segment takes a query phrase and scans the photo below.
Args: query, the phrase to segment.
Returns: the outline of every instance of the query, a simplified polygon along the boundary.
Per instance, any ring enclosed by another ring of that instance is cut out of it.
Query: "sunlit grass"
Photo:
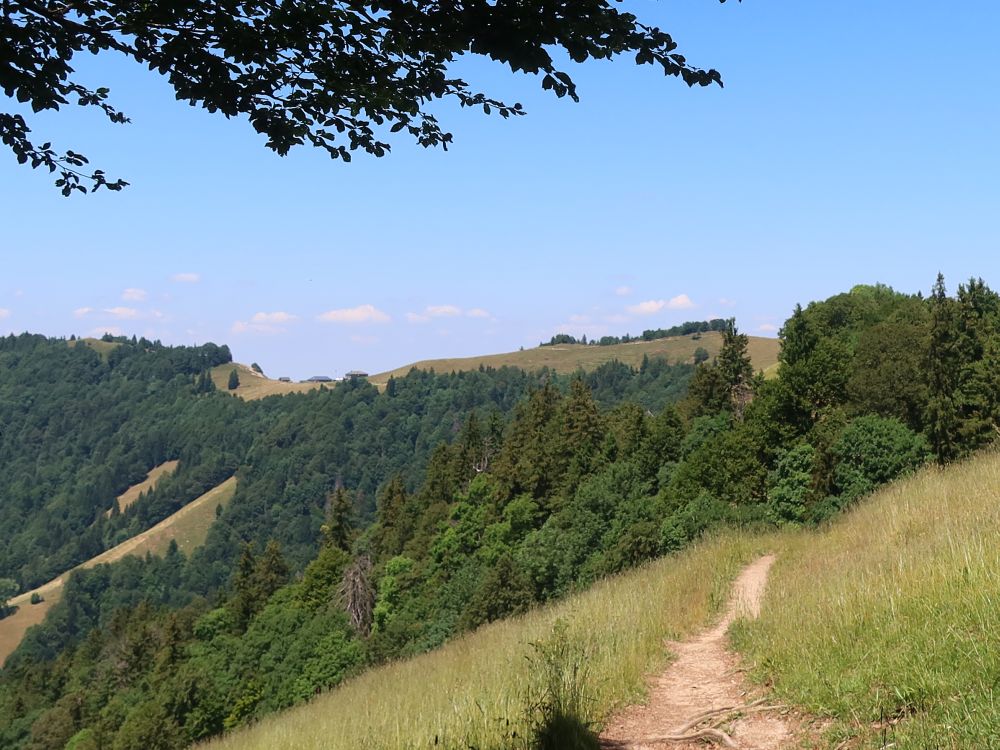
[[[728,598],[730,583],[741,566],[766,547],[768,540],[732,533],[705,541],[683,553],[602,582],[583,593],[521,617],[486,626],[434,652],[372,670],[303,706],[273,717],[210,744],[212,750],[380,748],[435,747],[507,748],[515,731],[522,738],[526,730],[525,703],[528,686],[532,684],[531,643],[547,638],[559,618],[567,624],[569,637],[588,653],[588,721],[600,721],[616,707],[641,699],[645,676],[668,659],[664,640],[682,638],[704,626]]]
[[[672,337],[651,341],[640,341],[608,346],[566,345],[535,347],[515,352],[460,358],[426,360],[371,376],[370,381],[382,387],[390,377],[404,377],[412,367],[424,370],[432,369],[440,373],[475,370],[481,366],[498,368],[510,366],[532,371],[545,367],[561,373],[571,373],[579,369],[590,371],[603,364],[615,360],[634,367],[639,367],[644,357],[666,359],[670,362],[692,362],[697,348],[704,348],[713,358],[720,352],[723,337],[718,332],[706,332],[695,338],[691,336]],[[750,336],[748,350],[755,369],[766,370],[777,363],[780,342],[776,339]]]
[[[827,530],[788,537],[774,570],[760,620],[737,627],[737,642],[757,664],[756,677],[770,681],[780,696],[819,714],[836,717],[841,736],[857,734],[856,746],[878,747],[884,741],[903,747],[965,748],[1000,747],[1000,707],[997,702],[1000,679],[1000,456],[990,453],[945,470],[929,468],[876,494]]]

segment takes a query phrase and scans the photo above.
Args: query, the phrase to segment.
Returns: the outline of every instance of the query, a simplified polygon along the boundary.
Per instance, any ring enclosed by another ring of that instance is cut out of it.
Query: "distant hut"
[[[346,373],[345,378],[349,380],[355,380],[368,378],[369,374],[366,372],[358,370],[353,370]]]
[[[324,383],[333,382],[333,378],[323,375],[317,375],[309,378],[304,382],[319,383]]]
[[[278,378],[279,382],[291,383],[291,378],[287,376],[282,376]]]

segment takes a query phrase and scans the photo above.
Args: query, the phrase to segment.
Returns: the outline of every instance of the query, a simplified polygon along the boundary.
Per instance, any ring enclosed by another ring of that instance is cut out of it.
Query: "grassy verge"
[[[736,644],[756,662],[756,678],[769,681],[780,696],[818,714],[835,717],[834,739],[855,735],[849,747],[880,747],[891,741],[897,747],[971,748],[1000,747],[1000,692],[1000,456],[992,452],[946,470],[928,469],[880,492],[825,531],[788,537],[774,570],[760,620],[736,626]]]
[[[728,598],[729,586],[738,569],[766,546],[762,539],[731,533],[708,540],[685,552],[600,583],[578,595],[520,617],[486,626],[431,653],[368,672],[306,705],[281,714],[207,745],[214,750],[380,748],[442,747],[483,749],[515,746],[529,733],[532,717],[525,712],[539,679],[538,651],[530,644],[551,640],[554,627],[585,658],[587,674],[583,721],[597,724],[619,706],[640,700],[644,690],[644,676],[667,660],[664,640],[681,638],[704,626]]]

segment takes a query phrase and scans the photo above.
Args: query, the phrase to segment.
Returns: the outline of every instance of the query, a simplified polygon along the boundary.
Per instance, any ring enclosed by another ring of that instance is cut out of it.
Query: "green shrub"
[[[834,471],[834,484],[842,506],[915,469],[924,463],[930,456],[930,448],[924,437],[915,433],[896,419],[869,415],[852,420],[832,448],[836,463]]]

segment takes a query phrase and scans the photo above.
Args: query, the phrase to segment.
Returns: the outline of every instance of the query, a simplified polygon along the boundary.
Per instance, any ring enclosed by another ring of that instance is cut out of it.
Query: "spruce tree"
[[[956,401],[957,389],[959,381],[960,361],[956,318],[953,301],[947,296],[943,275],[939,273],[929,300],[931,312],[931,328],[926,370],[928,383],[928,399],[925,422],[929,441],[939,463],[944,464],[960,454],[959,434],[961,426]]]
[[[350,493],[342,487],[337,487],[328,497],[326,506],[325,521],[321,528],[323,544],[348,552],[350,548],[355,525],[354,520],[354,508]]]
[[[383,488],[377,499],[377,523],[374,533],[375,540],[380,559],[388,559],[401,553],[412,530],[407,522],[406,516],[409,496],[401,475],[395,475]]]
[[[571,384],[569,397],[563,402],[560,416],[561,420],[561,428],[557,437],[560,443],[558,453],[560,468],[564,473],[563,487],[565,491],[570,492],[575,489],[580,480],[593,471],[599,458],[604,438],[604,429],[601,416],[590,389],[581,378],[574,378]]]
[[[237,370],[234,367],[231,371],[229,375],[227,387],[229,391],[235,390],[240,386],[240,382]]]
[[[747,335],[739,333],[734,320],[730,319],[726,328],[723,332],[723,346],[717,359],[716,364],[731,394],[735,394],[738,389],[750,383],[753,376],[753,367],[748,352],[749,339]]]

